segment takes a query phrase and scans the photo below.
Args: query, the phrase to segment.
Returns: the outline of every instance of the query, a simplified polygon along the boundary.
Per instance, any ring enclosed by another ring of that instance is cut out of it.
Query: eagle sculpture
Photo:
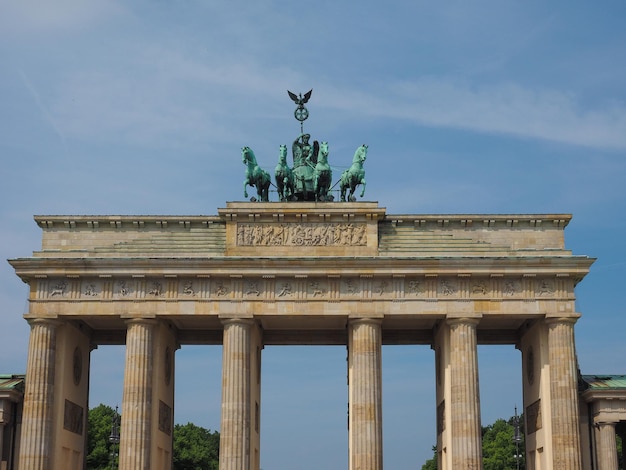
[[[307,103],[310,98],[312,93],[312,88],[310,91],[306,93],[303,97],[302,94],[297,95],[294,93],[288,90],[288,93],[290,97],[297,105],[301,107],[306,103]]]

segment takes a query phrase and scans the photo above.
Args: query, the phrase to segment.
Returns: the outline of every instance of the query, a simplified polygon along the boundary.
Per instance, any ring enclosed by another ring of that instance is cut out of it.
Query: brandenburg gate
[[[389,214],[375,202],[290,202],[229,202],[213,216],[35,216],[42,233],[42,248],[30,257],[10,260],[18,276],[30,285],[29,308],[25,316],[31,327],[19,463],[20,469],[82,469],[85,459],[90,353],[97,345],[120,344],[126,347],[121,423],[120,469],[171,469],[175,352],[184,344],[223,344],[220,463],[221,470],[258,470],[260,461],[261,375],[264,345],[346,345],[348,353],[349,425],[349,469],[382,469],[381,345],[429,344],[434,354],[433,385],[436,389],[437,443],[439,469],[482,469],[477,345],[510,344],[521,350],[527,469],[583,469],[574,328],[579,315],[575,307],[575,287],[588,272],[593,259],[572,254],[564,245],[564,230],[571,218],[566,214],[456,215]]]

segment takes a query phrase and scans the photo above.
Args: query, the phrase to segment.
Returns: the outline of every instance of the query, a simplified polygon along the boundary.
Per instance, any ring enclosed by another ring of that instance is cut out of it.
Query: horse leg
[[[354,194],[356,191],[357,183],[353,181],[351,184],[350,188],[349,201],[352,202],[356,201],[356,196],[355,198]]]
[[[244,197],[247,198],[248,198],[248,194],[247,190],[248,180],[244,180],[243,186],[244,190]]]
[[[365,179],[362,179],[361,181],[362,187],[363,185],[362,190],[360,195],[361,199],[364,195],[365,190],[366,186],[366,182]]]

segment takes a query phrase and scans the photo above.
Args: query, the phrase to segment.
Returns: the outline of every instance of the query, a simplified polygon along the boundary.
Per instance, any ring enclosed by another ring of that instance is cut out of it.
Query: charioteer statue
[[[327,142],[310,141],[311,135],[304,132],[303,123],[310,115],[305,105],[309,100],[313,91],[311,90],[303,95],[287,92],[297,106],[293,116],[300,122],[300,134],[294,141],[292,145],[293,169],[287,165],[287,145],[279,145],[279,160],[274,173],[279,201],[306,201],[325,202],[335,200],[331,190],[339,183],[341,201],[356,201],[354,194],[358,185],[362,185],[361,198],[365,194],[365,172],[363,167],[367,153],[367,145],[358,146],[353,158],[351,167],[342,172],[341,179],[332,185],[332,169],[328,162],[329,147]],[[250,200],[269,201],[269,187],[272,183],[269,174],[259,166],[252,150],[245,146],[242,150],[242,160],[248,167],[244,184],[244,197],[248,197],[246,186],[256,187],[258,199],[254,197]]]

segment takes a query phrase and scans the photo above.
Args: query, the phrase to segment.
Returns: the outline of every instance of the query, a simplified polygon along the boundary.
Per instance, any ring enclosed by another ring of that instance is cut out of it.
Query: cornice
[[[298,215],[303,216],[313,207],[317,213],[331,218],[350,218],[360,214],[367,219],[396,224],[411,224],[422,227],[433,226],[448,228],[456,227],[469,228],[507,228],[542,229],[551,228],[564,229],[572,219],[572,214],[556,213],[528,214],[386,214],[385,209],[377,207],[375,203],[262,203],[234,203],[226,208],[218,209],[219,215],[35,215],[34,220],[43,229],[63,228],[67,229],[140,228],[161,228],[203,226],[237,220],[242,221],[269,221],[282,220],[286,217],[298,219]]]
[[[211,271],[227,272],[231,271],[262,274],[282,272],[287,273],[305,272],[319,274],[328,274],[375,269],[378,274],[400,275],[405,274],[443,274],[520,275],[541,274],[585,276],[596,259],[585,256],[535,256],[513,257],[460,257],[297,257],[225,257],[201,258],[197,257],[149,258],[68,258],[64,257],[26,258],[12,259],[8,261],[22,279],[48,274],[53,275],[90,275],[140,272],[145,274],[146,269],[156,272],[184,273],[188,275],[201,274]]]

